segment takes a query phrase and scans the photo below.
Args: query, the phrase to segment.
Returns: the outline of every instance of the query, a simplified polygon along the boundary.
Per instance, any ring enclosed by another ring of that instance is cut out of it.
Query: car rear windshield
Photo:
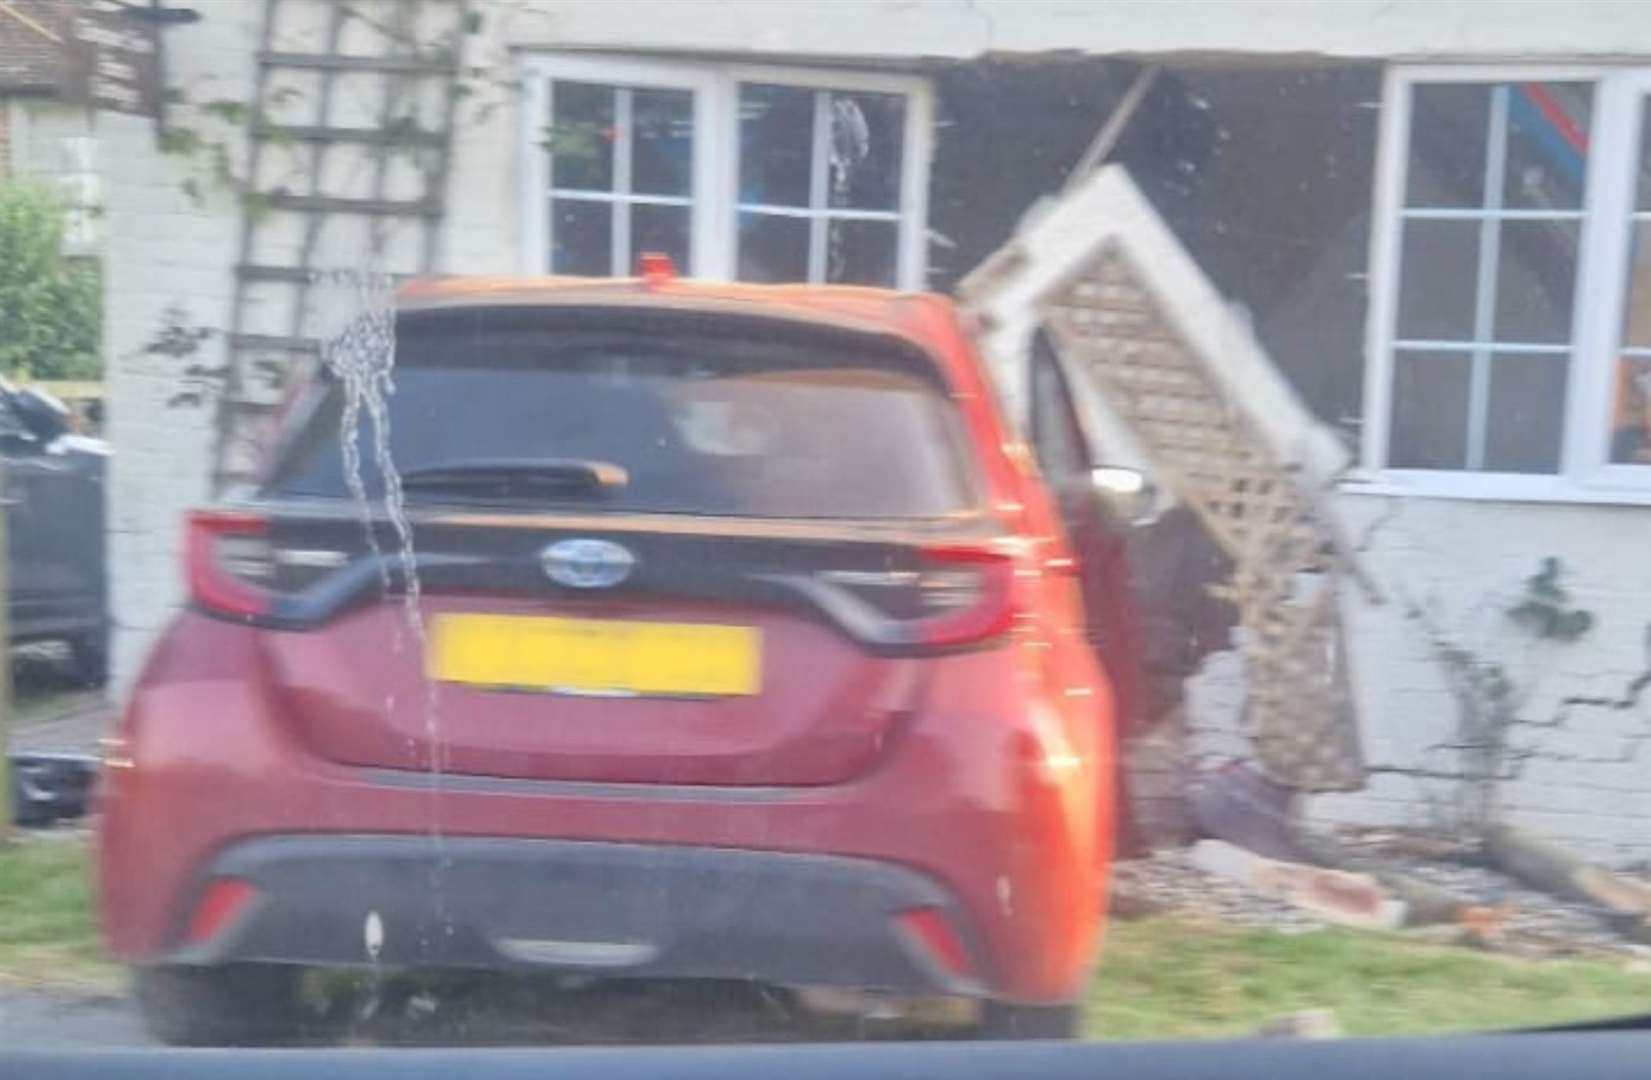
[[[973,507],[975,490],[955,409],[932,371],[887,345],[802,345],[730,338],[651,335],[597,336],[544,330],[467,333],[410,330],[403,326],[387,406],[390,458],[403,476],[438,467],[484,467],[486,463],[581,462],[619,466],[626,478],[621,484],[527,488],[508,497],[465,493],[461,484],[434,493],[409,485],[408,500],[487,501],[660,513],[864,519],[940,517]],[[281,455],[265,491],[279,497],[348,497],[341,430],[346,410],[343,385],[328,377],[312,392],[321,396]],[[370,409],[363,408],[356,431],[363,485],[370,497],[381,497],[385,486],[374,448]]]

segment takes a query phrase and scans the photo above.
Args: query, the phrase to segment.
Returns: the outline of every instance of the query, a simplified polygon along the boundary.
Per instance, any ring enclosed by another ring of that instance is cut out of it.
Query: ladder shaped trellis
[[[969,298],[989,325],[1018,320],[1045,330],[1070,375],[1087,383],[1159,484],[1192,509],[1235,566],[1222,592],[1237,608],[1246,680],[1244,727],[1263,773],[1300,791],[1351,790],[1365,782],[1340,609],[1341,581],[1351,573],[1371,591],[1343,534],[1326,492],[1347,457],[1334,438],[1307,412],[1256,342],[1121,169],[1108,168],[1048,206],[966,285]]]
[[[369,270],[398,279],[431,272],[440,266],[440,245],[467,10],[465,0],[265,0],[253,92],[246,122],[249,144],[224,381],[218,404],[213,486],[219,492],[249,478],[270,421],[295,373],[318,358],[320,292],[329,274]]]

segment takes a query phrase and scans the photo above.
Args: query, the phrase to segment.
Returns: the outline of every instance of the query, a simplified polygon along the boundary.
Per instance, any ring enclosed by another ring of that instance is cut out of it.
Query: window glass
[[[1406,154],[1394,325],[1394,385],[1389,464],[1400,467],[1544,473],[1558,471],[1564,401],[1572,340],[1594,88],[1590,83],[1421,83],[1410,87],[1410,123]],[[1455,434],[1430,430],[1450,421],[1445,403],[1460,407]],[[1442,363],[1441,351],[1459,353],[1458,359]]]
[[[1623,356],[1617,364],[1613,388],[1614,399],[1609,452],[1611,461],[1618,464],[1651,465],[1651,356]]]
[[[1484,464],[1487,470],[1517,473],[1552,473],[1558,470],[1568,369],[1563,353],[1521,352],[1495,355],[1489,367]]]
[[[673,264],[680,269],[688,269],[691,246],[691,209],[685,206],[638,203],[631,208],[631,247],[628,265],[636,267],[643,253],[662,253],[671,257]]]
[[[548,139],[552,158],[552,185],[561,189],[607,192],[613,189],[615,129],[615,93],[613,87],[558,79],[553,86],[553,117]]]
[[[1461,469],[1466,459],[1467,431],[1464,420],[1468,410],[1471,359],[1468,353],[1406,350],[1395,354],[1392,420],[1389,461],[1393,467],[1415,469]]]
[[[539,491],[530,498],[576,509],[598,503],[607,511],[795,517],[887,518],[936,516],[968,508],[972,488],[951,405],[936,381],[877,361],[875,352],[821,353],[768,339],[696,342],[673,337],[669,346],[639,337],[616,343],[548,345],[545,332],[446,335],[426,331],[397,358],[397,391],[389,402],[390,452],[405,478],[428,466],[502,461],[597,461],[622,467],[629,479],[609,497],[578,490],[562,496]],[[344,391],[334,385],[271,489],[283,495],[348,497],[336,436]],[[366,437],[360,447],[367,490],[377,496],[383,486]],[[441,497],[463,503],[463,491]]]
[[[749,281],[788,280],[890,286],[897,282],[900,227],[900,192],[904,149],[905,97],[895,94],[840,91],[748,83],[740,85],[738,276]]]
[[[899,204],[904,128],[905,100],[899,95],[876,93],[832,93],[828,96],[830,123],[828,154],[829,198],[831,207],[895,211]]]
[[[1651,465],[1651,111],[1643,97],[1638,101],[1641,120],[1637,134],[1637,155],[1634,179],[1635,201],[1631,220],[1620,343],[1609,374],[1609,407],[1607,461],[1619,465]]]
[[[807,281],[808,269],[810,223],[808,218],[743,212],[739,216],[738,278],[760,283]]]
[[[685,272],[692,266],[693,93],[687,90],[625,87],[558,79],[551,81],[552,121],[544,144],[550,158],[550,270],[555,273],[604,276],[636,273],[638,255],[652,250],[666,253]]]
[[[553,208],[551,269],[555,274],[605,275],[610,272],[613,204],[605,202],[562,199],[554,201]]]
[[[1504,179],[1503,206],[1520,209],[1578,209],[1583,205],[1592,119],[1592,88],[1588,84],[1525,82],[1508,88],[1508,133]]]
[[[897,270],[898,228],[894,222],[833,219],[828,222],[826,233],[825,276],[827,282],[892,287],[896,284]]]
[[[693,154],[693,105],[691,92],[674,90],[639,89],[632,92],[633,150],[632,190],[638,193],[687,197],[691,190]]]
[[[547,155],[546,269],[559,274],[633,275],[639,255],[654,250],[670,255],[681,273],[752,281],[908,286],[921,282],[927,246],[911,243],[926,228],[904,201],[911,171],[926,173],[927,161],[910,160],[917,90],[856,89],[856,81],[888,83],[888,76],[842,71],[840,86],[788,81],[785,68],[774,67],[770,78],[741,78],[712,66],[660,64],[650,80],[681,85],[641,85],[552,76],[544,80],[550,105],[540,145]],[[606,63],[580,63],[579,72],[601,73]]]
[[[1568,342],[1572,336],[1573,306],[1581,223],[1569,220],[1532,221],[1520,220],[1503,222],[1498,239],[1500,247],[1495,284],[1495,316],[1492,326],[1494,339],[1501,342],[1547,344]]]
[[[1472,287],[1479,262],[1479,243],[1483,229],[1477,221],[1408,220],[1403,223],[1400,275],[1398,285],[1398,337],[1405,340],[1434,340],[1471,341],[1475,315],[1475,293]]]
[[[1064,488],[1080,478],[1087,484],[1089,457],[1065,382],[1047,341],[1040,336],[1033,349],[1031,367],[1033,448],[1044,475],[1058,488]]]
[[[739,199],[746,204],[808,208],[811,204],[811,181],[814,159],[815,91],[807,88],[759,84],[741,84],[739,92]]]
[[[1411,125],[1406,190],[1406,205],[1416,207],[1476,208],[1483,205],[1487,130],[1491,88],[1483,84],[1461,83],[1423,84],[1411,87]]]

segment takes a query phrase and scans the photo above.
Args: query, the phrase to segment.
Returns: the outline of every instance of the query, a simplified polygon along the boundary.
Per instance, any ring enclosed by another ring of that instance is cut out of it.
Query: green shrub
[[[94,260],[67,258],[61,252],[67,217],[61,200],[49,189],[27,182],[0,183],[0,372],[29,375],[37,379],[97,379],[101,373],[101,270]]]

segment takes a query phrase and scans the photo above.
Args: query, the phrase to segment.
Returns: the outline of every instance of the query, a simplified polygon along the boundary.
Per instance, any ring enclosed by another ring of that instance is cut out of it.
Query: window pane
[[[1580,225],[1574,221],[1502,221],[1500,231],[1494,339],[1500,342],[1569,342],[1571,333],[1572,311]]]
[[[613,186],[614,90],[611,86],[556,80],[552,85],[553,119],[547,142],[552,158],[552,186],[556,188],[609,191]]]
[[[809,224],[808,219],[742,212],[739,217],[738,279],[756,282],[799,282],[807,280]]]
[[[688,273],[690,269],[690,211],[688,207],[634,204],[630,207],[632,248],[627,273],[634,271],[643,252],[656,252],[668,254],[679,273]]]
[[[842,208],[895,210],[899,205],[905,102],[901,95],[869,93],[833,93],[830,97],[831,126],[828,155],[829,205]]]
[[[554,199],[552,203],[552,273],[605,276],[611,273],[611,203],[570,199]]]
[[[1399,338],[1472,341],[1481,224],[1476,221],[1413,221],[1403,223],[1403,249],[1401,259],[1397,331]]]
[[[833,283],[891,286],[895,284],[898,228],[894,222],[845,220],[832,220],[828,223],[827,280]]]
[[[633,93],[633,160],[632,191],[645,194],[687,196],[691,188],[693,141],[692,93],[688,91],[636,89]]]
[[[1552,474],[1558,469],[1568,364],[1566,354],[1498,353],[1491,357],[1484,465],[1490,471]]]
[[[1651,221],[1634,222],[1629,273],[1630,277],[1625,302],[1623,333],[1623,346],[1628,347],[1651,347]]]
[[[1593,86],[1588,83],[1524,83],[1510,86],[1508,139],[1504,178],[1504,206],[1524,209],[1581,208],[1585,184]]]
[[[1651,464],[1651,356],[1619,356],[1613,376],[1611,427],[1609,454],[1611,462],[1621,464]],[[1636,350],[1651,348],[1651,221],[1635,221],[1622,332],[1623,348]]]
[[[1610,458],[1613,463],[1651,465],[1651,356],[1621,357],[1616,369],[1610,451]]]
[[[1394,380],[1389,465],[1396,468],[1462,469],[1465,465],[1470,363],[1470,352],[1398,351],[1394,359]]]
[[[740,92],[739,198],[742,203],[809,207],[815,91],[811,89],[760,84],[741,84]]]
[[[1425,84],[1412,87],[1412,110],[1405,204],[1412,207],[1481,207],[1484,202],[1483,184],[1490,86],[1483,84]]]

